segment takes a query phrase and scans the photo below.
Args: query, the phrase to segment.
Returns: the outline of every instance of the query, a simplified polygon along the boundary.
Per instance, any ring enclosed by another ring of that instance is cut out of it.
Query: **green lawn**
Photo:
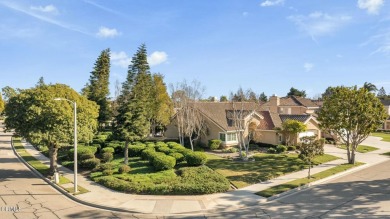
[[[287,191],[307,184],[330,176],[347,170],[361,165],[365,163],[363,163],[357,162],[355,165],[351,164],[343,164],[324,171],[316,174],[312,175],[310,179],[307,178],[307,177],[291,181],[287,183],[275,186],[259,192],[255,194],[265,197],[270,197],[274,195],[282,193]]]
[[[382,139],[382,141],[390,142],[390,134],[386,133],[381,133],[377,132],[375,133],[371,133],[371,135],[377,137],[381,137]]]
[[[42,163],[38,160],[29,154],[24,148],[21,142],[21,138],[15,138],[13,137],[12,139],[14,147],[17,152],[23,159],[44,176],[47,177],[49,174],[49,167]],[[72,181],[60,175],[59,179],[59,183],[60,185],[65,184],[73,182]],[[77,194],[82,194],[90,191],[78,185],[79,191]],[[71,189],[63,188],[69,192],[71,192],[68,190],[74,190],[72,187]]]
[[[281,155],[277,154],[258,154],[254,155],[255,161],[251,162],[243,162],[230,160],[213,155],[208,154],[208,161],[206,165],[223,175],[234,185],[238,188],[240,188],[263,181],[265,181],[292,172],[298,171],[308,167],[308,165],[300,159],[299,159],[297,154],[285,154]],[[318,156],[314,161],[315,165],[335,160],[340,158],[334,156],[324,154],[326,155]]]
[[[358,145],[357,150],[357,152],[361,153],[365,153],[373,151],[378,150],[378,148],[370,146],[362,145]],[[346,146],[344,145],[340,145],[339,148],[346,150]]]

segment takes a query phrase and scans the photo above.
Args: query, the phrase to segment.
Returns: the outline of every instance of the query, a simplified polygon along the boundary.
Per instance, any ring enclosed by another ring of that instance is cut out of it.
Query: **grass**
[[[242,162],[225,159],[214,155],[208,154],[208,162],[205,164],[217,172],[225,176],[232,184],[238,188],[240,188],[263,181],[265,181],[289,173],[298,171],[308,167],[308,166],[305,162],[298,158],[297,154],[261,154],[254,154],[255,161],[251,162]],[[314,165],[316,165],[338,159],[340,158],[327,154],[321,156],[317,156],[314,161]]]
[[[80,186],[78,186],[78,192],[75,194],[73,195],[77,195],[86,193],[90,192],[88,190]],[[72,188],[63,188],[69,193],[74,193],[74,187],[70,187]]]
[[[351,164],[343,164],[321,172],[316,174],[312,175],[310,179],[307,178],[307,177],[291,181],[287,183],[268,188],[268,189],[261,191],[257,193],[256,194],[267,198],[277,194],[279,194],[290,190],[307,184],[316,181],[333,175],[364,164],[365,163],[357,162],[355,165]]]
[[[370,146],[362,145],[358,145],[357,150],[357,152],[361,153],[365,153],[373,151],[378,150],[378,148]],[[345,150],[347,149],[345,145],[341,145],[338,147]]]
[[[371,135],[376,137],[380,137],[382,138],[381,142],[382,141],[390,142],[390,134],[386,133],[382,133],[376,132],[375,133],[371,133]]]
[[[29,154],[25,149],[21,142],[21,138],[12,138],[13,145],[17,153],[28,163],[45,177],[49,176],[49,174],[50,168]],[[73,183],[70,180],[62,176],[59,177],[60,182],[59,183],[60,185],[69,183]],[[76,194],[79,194],[89,192],[88,190],[80,186],[78,186],[80,192]],[[69,189],[65,188],[64,189],[69,192]],[[72,190],[74,190],[73,187]]]

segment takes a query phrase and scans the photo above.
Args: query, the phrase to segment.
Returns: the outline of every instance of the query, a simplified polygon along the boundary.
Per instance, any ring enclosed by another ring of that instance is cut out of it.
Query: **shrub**
[[[107,169],[103,171],[103,175],[108,176],[113,175],[114,171],[111,169]]]
[[[112,163],[103,163],[105,164],[101,164],[99,165],[97,170],[101,171],[108,170],[113,170],[115,165]]]
[[[97,158],[89,158],[91,159],[82,160],[80,163],[80,167],[89,169],[93,169],[97,167],[100,163],[100,160]]]
[[[154,153],[155,154],[156,152],[154,148],[147,148],[141,152],[141,158],[144,160],[150,160]]]
[[[164,154],[162,154],[156,153],[156,154],[153,158],[152,163],[155,169],[156,170],[161,171],[159,170],[164,170],[173,169],[176,164],[176,160],[174,157],[168,156]]]
[[[252,150],[257,149],[260,147],[256,144],[249,144],[249,149]]]
[[[225,153],[236,153],[237,152],[237,148],[233,147],[225,149],[223,149],[222,152]]]
[[[140,156],[141,156],[142,151],[146,148],[145,145],[129,145],[129,153],[130,155],[135,157]]]
[[[325,138],[320,138],[319,141],[320,145],[323,146],[325,145]]]
[[[242,158],[246,157],[246,152],[245,151],[241,151],[241,157],[244,157]]]
[[[268,147],[267,153],[274,154],[276,153],[276,149],[272,147],[270,147],[269,149]]]
[[[169,153],[171,149],[169,147],[165,146],[159,146],[161,147],[157,147],[156,150],[156,151],[166,153],[164,154],[168,154]]]
[[[81,146],[77,148],[77,156],[79,160],[83,160],[87,159],[94,158],[94,154],[97,152],[97,148],[88,146]],[[74,155],[74,148],[73,148],[68,151],[68,156],[69,160],[73,161]]]
[[[272,144],[271,144],[260,142],[255,143],[259,146],[257,147],[262,147],[269,148],[276,147],[276,145]]]
[[[176,159],[176,163],[179,163],[184,161],[184,155],[180,153],[174,152],[175,153],[171,153],[167,155],[174,157]]]
[[[287,149],[289,151],[295,151],[296,149],[296,147],[294,146],[288,146]]]
[[[287,151],[287,147],[283,145],[278,145],[276,148],[276,152],[278,153],[282,153],[286,151]]]
[[[120,154],[118,153],[123,153],[124,146],[124,142],[116,141],[112,141],[106,144],[107,147],[111,147],[114,148],[115,152],[115,153]]]
[[[185,156],[185,160],[187,161],[188,165],[193,166],[197,166],[205,164],[207,160],[207,157],[205,153],[201,152],[190,152],[192,153],[187,153]]]
[[[219,148],[222,142],[220,139],[211,139],[213,140],[209,140],[208,145],[208,146],[211,150],[215,150]]]
[[[120,166],[118,170],[119,173],[121,174],[130,172],[131,169],[130,166],[124,164]]]
[[[111,147],[107,147],[102,149],[102,153],[112,153],[113,154],[115,150],[115,149]]]
[[[113,159],[113,154],[109,152],[106,152],[102,154],[102,158],[103,162],[107,163],[108,162],[112,161]]]

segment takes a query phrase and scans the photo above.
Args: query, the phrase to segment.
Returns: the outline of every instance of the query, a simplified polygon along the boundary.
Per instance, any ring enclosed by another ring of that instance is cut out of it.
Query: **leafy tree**
[[[287,96],[295,96],[302,97],[306,97],[306,92],[305,90],[301,90],[301,91],[293,87],[291,87],[289,93],[288,91]]]
[[[379,89],[379,90],[377,94],[378,99],[379,98],[383,98],[387,96],[386,92],[383,86]]]
[[[294,144],[298,134],[299,133],[306,131],[307,128],[306,125],[299,121],[290,119],[286,119],[282,124],[282,127],[278,129],[281,133],[283,133],[286,139],[286,144],[289,146]]]
[[[268,97],[266,96],[264,92],[262,92],[259,96],[259,101],[263,102],[267,102],[268,101]]]
[[[332,95],[325,97],[323,107],[320,109],[318,119],[320,122],[322,129],[329,133],[337,135],[340,140],[347,148],[348,161],[351,165],[355,163],[355,152],[358,145],[368,137],[370,133],[376,130],[383,122],[387,116],[384,107],[378,98],[364,87],[359,89],[355,87],[350,88],[346,87],[335,87],[331,89]]]
[[[7,103],[9,99],[14,96],[18,94],[19,91],[16,90],[11,87],[7,86],[2,88],[2,92],[4,96],[4,99]]]
[[[378,90],[376,86],[374,84],[367,82],[365,82],[363,86],[363,88],[364,88],[370,92],[374,92]]]
[[[308,179],[310,179],[311,175],[311,166],[312,162],[315,157],[315,156],[323,154],[323,146],[317,138],[316,134],[315,136],[306,136],[301,138],[302,145],[299,148],[300,153],[298,157],[309,164],[308,175]]]
[[[111,119],[111,113],[108,99],[109,91],[109,85],[110,63],[110,49],[106,49],[101,52],[100,56],[96,60],[94,67],[91,73],[89,81],[81,92],[86,95],[89,100],[96,102],[99,106],[99,114],[98,121],[101,128],[109,120]]]
[[[231,100],[235,102],[242,102],[247,101],[247,97],[243,89],[242,90],[242,86],[241,88],[240,86],[236,93],[231,93]]]
[[[115,119],[114,133],[116,137],[125,141],[124,157],[125,157],[124,163],[128,165],[128,149],[129,143],[146,138],[150,129],[150,124],[153,114],[153,84],[152,77],[149,70],[150,68],[147,59],[147,54],[146,47],[143,43],[138,49],[132,59],[132,63],[129,67],[128,73],[126,81],[122,85],[122,92],[118,99],[118,114]]]
[[[250,89],[248,90],[247,91],[247,100],[251,102],[258,102],[258,97],[256,93]]]
[[[57,166],[57,152],[60,147],[65,144],[70,144],[73,140],[74,123],[73,112],[73,105],[67,101],[54,101],[54,98],[65,98],[72,101],[76,101],[77,105],[77,111],[78,141],[90,142],[97,126],[98,108],[96,104],[79,95],[76,91],[65,85],[61,84],[56,84],[40,87],[36,87],[31,89],[21,90],[19,94],[11,97],[6,105],[5,112],[6,117],[5,122],[6,130],[14,129],[17,134],[34,144],[43,144],[48,145],[50,158],[50,174],[55,173]]]
[[[5,105],[4,101],[1,94],[0,95],[0,114],[3,112]]]
[[[227,96],[224,96],[224,95],[220,97],[220,102],[228,102],[228,100]]]
[[[153,91],[154,98],[152,117],[152,131],[154,134],[156,127],[160,127],[160,130],[164,127],[170,123],[171,116],[173,115],[173,104],[167,92],[167,89],[165,84],[163,80],[163,75],[159,74],[154,74],[153,77],[153,83],[154,93]]]

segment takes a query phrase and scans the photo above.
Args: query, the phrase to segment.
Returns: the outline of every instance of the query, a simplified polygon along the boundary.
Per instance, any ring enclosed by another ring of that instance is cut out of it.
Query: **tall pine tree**
[[[122,84],[122,92],[118,100],[118,113],[115,124],[114,129],[115,136],[125,141],[125,151],[124,149],[125,164],[128,164],[128,149],[129,143],[146,138],[149,133],[151,120],[152,120],[153,109],[153,87],[152,78],[149,65],[147,61],[147,54],[146,47],[143,43],[138,49],[135,55],[133,56],[131,65],[129,65],[128,73],[126,81]]]
[[[109,93],[109,85],[110,63],[110,50],[109,48],[102,51],[100,55],[96,61],[88,83],[83,90],[84,95],[86,95],[89,100],[96,102],[99,106],[99,118],[98,116],[99,127],[102,128],[105,123],[111,119],[111,114],[110,110],[108,97]]]
[[[378,98],[384,98],[388,95],[386,95],[386,92],[384,88],[385,87],[381,87],[378,92],[377,95]]]

